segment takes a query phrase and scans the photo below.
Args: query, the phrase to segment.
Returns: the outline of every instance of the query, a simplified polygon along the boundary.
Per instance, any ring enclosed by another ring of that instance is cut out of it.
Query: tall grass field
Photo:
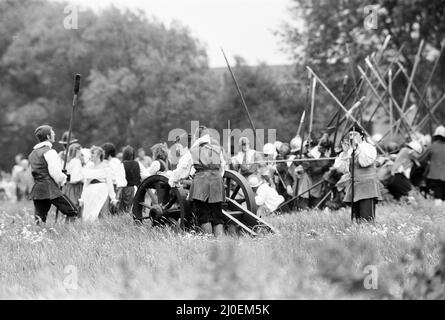
[[[279,234],[262,234],[256,237],[243,236],[224,236],[218,239],[195,233],[180,233],[167,228],[162,229],[135,225],[130,216],[109,216],[92,223],[75,222],[69,225],[60,220],[54,223],[54,211],[50,212],[46,226],[40,227],[34,224],[32,202],[12,203],[0,202],[0,299],[267,299],[445,299],[445,209],[436,209],[428,200],[418,199],[416,204],[380,204],[377,209],[377,221],[375,225],[350,223],[350,210],[330,211],[309,211],[270,217],[266,219],[279,230]]]

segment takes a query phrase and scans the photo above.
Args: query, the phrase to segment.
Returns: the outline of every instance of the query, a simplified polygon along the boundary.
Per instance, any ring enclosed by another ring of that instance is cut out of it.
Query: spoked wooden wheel
[[[168,182],[168,178],[161,175],[155,175],[147,178],[140,184],[134,198],[133,209],[133,216],[135,220],[141,221],[149,218],[155,224],[161,225],[170,224],[183,228],[191,222],[192,218],[192,214],[189,202],[185,199],[187,195],[186,191],[180,188],[171,188]]]
[[[240,174],[234,171],[228,170],[224,172],[225,197],[225,201],[222,206],[223,215],[227,218],[226,224],[229,229],[234,226],[254,236],[256,232],[252,232],[251,228],[253,224],[256,224],[255,213],[256,215],[257,207],[255,201],[255,194],[245,178]]]
[[[255,203],[255,194],[245,178],[237,172],[229,170],[224,172],[224,180],[226,200],[225,207],[230,211],[238,211],[239,207],[233,205],[233,201],[237,203],[246,209],[255,214],[257,210],[257,207]]]

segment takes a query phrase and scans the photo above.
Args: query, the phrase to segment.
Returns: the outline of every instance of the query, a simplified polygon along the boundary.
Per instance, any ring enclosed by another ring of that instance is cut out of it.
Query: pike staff
[[[70,118],[68,136],[67,144],[64,156],[64,162],[62,172],[65,174],[67,174],[66,166],[67,164],[68,153],[71,142],[72,128],[73,121],[75,108],[77,104],[78,96],[80,89],[80,83],[81,77],[80,73],[75,75],[74,84],[74,90],[73,88],[74,94],[72,104],[71,114]],[[55,221],[57,222],[59,210],[57,208],[56,212]]]
[[[424,40],[422,39],[419,46],[418,51],[415,57],[415,60],[411,75],[409,79],[408,86],[406,90],[403,102],[401,108],[402,111],[404,111],[407,103],[408,101],[409,95],[411,91],[412,85],[413,87],[414,78],[416,71],[421,59],[421,54],[423,50],[424,46]],[[400,124],[400,122],[397,127],[396,132],[398,131]]]
[[[331,156],[334,156],[335,154],[335,149],[338,131],[338,128],[340,124],[340,115],[341,109],[342,108],[338,107],[337,114],[337,119],[336,123],[334,136],[333,141],[333,146],[331,152]],[[343,103],[345,103],[344,101],[344,97],[347,84],[348,80],[348,75],[345,75],[344,79],[343,80],[342,92],[340,101]]]
[[[348,114],[350,110],[347,110],[346,108],[338,99],[326,85],[315,73],[308,65],[307,67],[308,71],[315,77],[320,84],[333,99],[337,104],[339,106],[340,106],[345,113]],[[353,121],[357,123],[358,127],[368,136],[371,137],[371,136],[356,119],[351,113],[349,116]],[[384,154],[385,154],[385,152],[378,144],[377,146],[378,150]],[[361,103],[364,97],[363,96],[362,99],[357,103]]]
[[[353,222],[355,217],[354,204],[355,184],[355,180],[354,182],[355,176],[355,163],[356,147],[354,139],[355,139],[355,127],[353,127],[353,129],[352,134],[353,132],[352,139],[350,136],[350,143],[352,148],[351,163],[351,221]]]
[[[227,58],[223,49],[221,48],[222,53],[226,62],[228,68],[234,83],[240,98],[242,102],[244,108],[247,114],[251,127],[253,131],[255,143],[256,145],[256,130],[249,111],[247,106],[243,95],[237,81],[235,76],[232,70]]]
[[[311,102],[310,119],[309,126],[308,141],[309,145],[311,143],[312,133],[313,121],[313,117],[315,105],[315,96],[317,80],[316,80],[314,76],[312,79],[312,83]]]
[[[67,148],[64,157],[64,163],[63,167],[62,172],[66,174],[66,167],[68,154],[68,150],[71,142],[72,126],[74,114],[74,111],[77,104],[78,96],[80,88],[80,82],[81,76],[80,74],[76,74],[74,84],[74,93],[71,112],[70,120],[69,125],[68,137]]]

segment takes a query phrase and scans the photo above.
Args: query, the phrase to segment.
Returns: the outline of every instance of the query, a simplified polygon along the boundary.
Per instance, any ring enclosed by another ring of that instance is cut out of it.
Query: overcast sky
[[[279,37],[273,35],[273,31],[278,30],[283,23],[289,20],[287,8],[292,0],[68,0],[74,3],[95,8],[102,8],[112,4],[118,7],[141,8],[149,15],[155,16],[160,20],[168,25],[172,20],[178,20],[190,28],[193,35],[201,40],[206,45],[211,67],[226,65],[220,50],[222,46],[228,56],[239,55],[245,58],[248,64],[253,65],[263,62],[271,65],[286,64],[290,63],[288,56],[280,51],[281,46]]]

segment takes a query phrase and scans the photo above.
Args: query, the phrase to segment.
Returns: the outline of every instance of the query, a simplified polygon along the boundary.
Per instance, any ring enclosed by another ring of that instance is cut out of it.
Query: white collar
[[[52,148],[52,143],[48,141],[43,141],[45,142],[41,142],[37,144],[32,148],[35,150],[41,148],[44,146],[49,146],[47,147]]]

